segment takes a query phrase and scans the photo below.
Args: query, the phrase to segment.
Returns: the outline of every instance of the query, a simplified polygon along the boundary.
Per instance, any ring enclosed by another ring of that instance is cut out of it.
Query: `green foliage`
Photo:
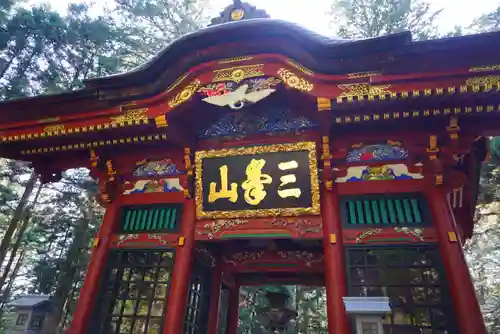
[[[437,32],[435,20],[441,11],[432,11],[429,4],[422,0],[333,0],[331,7],[331,22],[338,36],[349,38],[366,38],[386,35],[400,32],[408,30],[412,32],[415,39],[419,40],[423,40],[437,37]]]
[[[469,28],[476,32],[487,32],[498,31],[500,28],[500,5],[498,8],[492,12],[485,14],[474,20],[473,24]]]
[[[120,65],[122,69],[129,69],[142,65],[170,44],[174,40],[186,34],[197,30],[206,25],[208,19],[204,14],[204,9],[209,1],[205,0],[115,0],[115,8],[108,13],[109,21],[113,22],[123,39],[117,54],[120,58]]]

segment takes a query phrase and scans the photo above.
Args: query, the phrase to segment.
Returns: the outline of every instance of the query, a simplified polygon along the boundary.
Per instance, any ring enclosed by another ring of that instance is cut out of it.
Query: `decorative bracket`
[[[110,182],[114,182],[115,181],[115,177],[117,173],[113,168],[112,162],[111,160],[107,160],[106,162],[107,172],[109,179]]]
[[[94,149],[90,149],[90,156],[91,166],[92,168],[96,168],[98,164],[99,160],[99,155],[98,157]]]
[[[426,150],[429,156],[429,160],[433,160],[437,159],[437,155],[439,152],[440,151],[438,147],[437,146],[437,136],[435,135],[431,135],[429,139],[429,146]]]
[[[458,117],[456,116],[451,116],[450,118],[449,125],[447,128],[447,130],[449,134],[451,140],[456,142],[458,138],[458,132],[460,131],[460,127],[458,125]]]
[[[328,98],[324,98],[318,97],[317,100],[317,105],[318,111],[322,112],[323,111],[331,111],[332,103],[331,105],[331,100]]]
[[[184,197],[188,199],[192,198],[193,190],[193,166],[191,156],[191,149],[187,146],[184,150],[185,156],[184,154],[184,159],[185,167],[187,178],[187,184],[185,188],[184,186]]]
[[[331,166],[331,162],[332,156],[330,149],[329,136],[327,135],[322,137],[322,153],[320,159],[323,163],[323,181],[325,186],[327,190],[331,190],[333,186],[333,174]]]
[[[427,154],[428,152],[429,159],[433,166],[433,170],[435,178],[435,185],[442,185],[444,180],[443,179],[443,170],[441,161],[439,160],[437,155],[440,151],[440,150],[437,145],[437,136],[432,134],[429,138],[429,146],[426,150]]]
[[[155,122],[157,127],[167,127],[168,125],[168,123],[166,115],[162,115],[155,117]]]

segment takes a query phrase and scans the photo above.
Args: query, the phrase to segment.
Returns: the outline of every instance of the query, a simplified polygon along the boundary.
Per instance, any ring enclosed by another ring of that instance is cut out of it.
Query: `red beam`
[[[345,271],[344,248],[342,238],[341,219],[338,194],[331,191],[324,190],[321,197],[324,238],[323,238],[325,273],[325,280],[327,299],[327,309],[328,327],[330,332],[338,334],[349,334],[349,324],[343,300],[343,296],[347,296],[347,283]]]
[[[446,273],[447,281],[453,302],[455,313],[461,333],[468,334],[486,334],[487,332],[477,299],[472,281],[463,252],[459,237],[459,233],[451,209],[444,192],[441,188],[432,187],[427,192],[427,194],[434,220],[439,241],[441,256]]]
[[[98,235],[97,246],[92,252],[91,258],[85,280],[84,284],[81,290],[73,320],[72,321],[68,333],[83,334],[87,332],[87,327],[90,322],[94,308],[97,307],[96,300],[101,286],[100,282],[105,268],[108,255],[111,244],[111,240],[115,227],[120,206],[116,203],[107,209]]]
[[[180,243],[176,251],[174,262],[174,266],[167,304],[167,309],[163,329],[163,334],[178,334],[182,333],[188,295],[188,289],[190,282],[192,262],[194,254],[195,207],[194,200],[190,199],[185,201],[182,217],[181,230],[181,234],[184,238],[184,244]]]

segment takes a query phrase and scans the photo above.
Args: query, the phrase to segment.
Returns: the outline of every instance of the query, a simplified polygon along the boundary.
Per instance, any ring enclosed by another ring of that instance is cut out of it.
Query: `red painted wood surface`
[[[241,284],[237,283],[234,288],[230,290],[228,305],[227,329],[227,334],[238,334],[239,305],[239,293],[240,285]]]
[[[315,216],[301,216],[299,217],[280,217],[258,218],[223,219],[213,220],[204,220],[196,222],[196,240],[209,240],[213,241],[226,239],[241,238],[259,238],[280,237],[304,239],[320,239],[322,235],[321,217]]]
[[[328,328],[332,333],[341,334],[349,334],[349,324],[343,300],[343,296],[347,296],[347,280],[345,270],[345,263],[344,248],[342,240],[342,234],[341,219],[338,194],[334,190],[330,191],[322,191],[321,203],[324,233],[323,242],[325,261],[324,265],[327,300],[327,306]]]
[[[189,199],[184,202],[184,206],[181,225],[181,234],[184,238],[184,244],[178,246],[174,261],[174,266],[167,304],[167,309],[163,329],[163,334],[178,334],[182,332],[183,325],[187,302],[191,270],[193,260],[195,243],[194,238],[195,216],[195,209],[194,200]]]
[[[222,266],[220,261],[218,261],[213,271],[212,278],[212,282],[210,300],[209,316],[207,328],[207,334],[217,334],[218,323],[219,317],[219,304],[222,285]]]
[[[447,283],[449,287],[451,294],[456,317],[459,327],[461,333],[487,334],[487,333],[472,281],[459,239],[459,235],[452,212],[442,189],[434,187],[428,190],[427,194],[436,227],[436,231],[438,236],[441,256],[446,273]],[[454,240],[450,233],[454,234]]]
[[[323,272],[324,260],[322,253],[307,251],[282,251],[252,251],[232,253],[228,255],[224,254],[222,257],[223,269],[224,272],[233,273],[270,272],[305,272],[310,273],[319,272]]]
[[[119,204],[117,203],[107,209],[100,229],[98,235],[98,242],[97,247],[93,249],[90,261],[84,283],[80,293],[73,319],[69,328],[68,333],[83,334],[87,333],[88,324],[90,323],[93,311],[96,306],[96,300],[101,286],[100,284],[105,268],[111,243],[112,234],[118,219]]]

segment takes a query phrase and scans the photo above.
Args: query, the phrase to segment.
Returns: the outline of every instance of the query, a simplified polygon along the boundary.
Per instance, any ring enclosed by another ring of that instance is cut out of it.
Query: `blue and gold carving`
[[[152,177],[169,176],[173,176],[183,174],[183,172],[178,170],[176,166],[171,159],[166,158],[159,160],[144,160],[137,163],[137,166],[133,173],[134,176],[139,177]]]
[[[122,194],[125,195],[133,194],[148,193],[178,192],[180,192],[184,190],[180,183],[180,180],[177,178],[170,178],[172,179],[148,180],[126,181],[123,185],[123,190]]]
[[[350,151],[348,153],[346,160],[348,163],[359,162],[373,162],[388,161],[405,160],[408,156],[408,152],[406,148],[402,147],[400,143],[396,142],[389,142],[386,144],[381,144],[367,145],[355,147]]]
[[[314,128],[318,125],[304,116],[293,116],[291,110],[270,107],[262,109],[253,108],[249,110],[235,112],[227,114],[220,118],[216,123],[201,131],[198,137],[202,139],[220,137],[241,137],[253,134],[262,134],[282,132],[298,132]]]
[[[403,164],[395,164],[393,165],[371,166],[361,166],[349,167],[345,176],[336,178],[335,182],[340,183],[360,181],[371,181],[394,180],[405,180],[422,179],[424,176],[420,173],[413,173],[409,171],[407,166]]]

